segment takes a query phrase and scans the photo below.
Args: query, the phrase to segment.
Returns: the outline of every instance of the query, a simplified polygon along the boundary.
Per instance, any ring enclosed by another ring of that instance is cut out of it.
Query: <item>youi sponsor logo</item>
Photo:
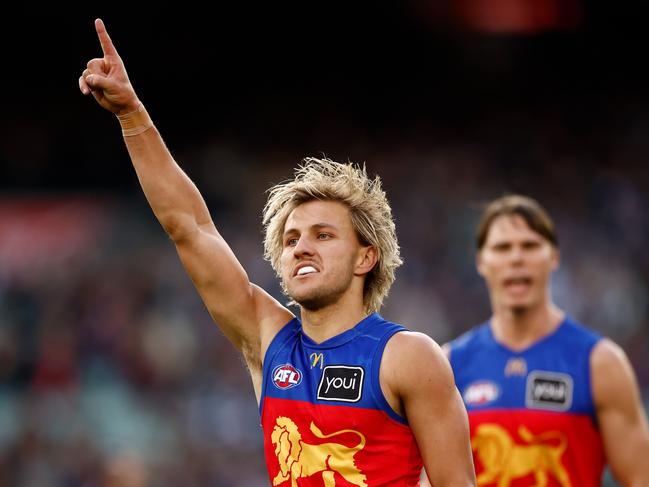
[[[546,409],[560,411],[568,410],[572,406],[573,396],[573,379],[569,374],[547,371],[537,371],[530,372],[527,380],[526,397],[526,404],[528,408]]]
[[[362,396],[364,369],[359,366],[333,365],[335,366],[325,366],[319,386],[317,398],[323,400],[331,401],[358,402]]]

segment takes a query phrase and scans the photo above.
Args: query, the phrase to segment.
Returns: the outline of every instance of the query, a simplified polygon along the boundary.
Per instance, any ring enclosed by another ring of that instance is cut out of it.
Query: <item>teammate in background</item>
[[[537,202],[525,196],[511,195],[494,200],[486,208],[477,229],[477,270],[488,286],[492,309],[492,319],[456,339],[444,347],[449,356],[457,384],[469,413],[471,436],[478,486],[529,486],[593,487],[601,485],[603,469],[607,462],[615,478],[624,486],[649,486],[649,431],[634,373],[621,347],[574,321],[551,301],[550,276],[559,264],[558,240],[552,220]]]
[[[260,409],[269,478],[273,486],[319,486],[352,485],[361,487],[417,485],[423,463],[434,486],[469,486],[475,483],[465,411],[443,352],[430,338],[385,320],[377,313],[401,263],[391,211],[378,178],[372,180],[357,166],[309,158],[296,171],[295,180],[272,187],[264,212],[265,252],[289,297],[300,306],[300,319],[252,282],[218,231],[198,190],[173,159],[131,85],[124,66],[100,19],[94,22],[104,56],[89,61],[78,82],[83,95],[91,94],[102,107],[117,115],[134,168],[152,210],[176,246],[180,258],[215,322],[246,359]]]

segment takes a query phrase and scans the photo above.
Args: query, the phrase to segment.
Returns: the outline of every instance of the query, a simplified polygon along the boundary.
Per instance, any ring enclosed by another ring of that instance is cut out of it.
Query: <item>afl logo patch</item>
[[[534,371],[528,374],[526,392],[526,406],[529,408],[563,411],[567,410],[572,406],[573,390],[573,381],[571,376],[566,374],[553,372],[539,371]]]
[[[334,366],[327,366],[323,369],[323,373],[319,384],[317,398],[321,400],[351,402],[357,402],[361,399],[364,373],[364,369],[359,366],[351,366],[338,365]]]
[[[290,364],[285,364],[276,367],[273,371],[272,376],[272,380],[275,386],[280,389],[289,389],[300,384],[302,380],[302,375],[301,371]]]
[[[463,397],[465,404],[473,406],[480,406],[488,404],[496,400],[500,394],[500,389],[496,383],[489,381],[479,381],[471,384],[466,388],[463,394]]]

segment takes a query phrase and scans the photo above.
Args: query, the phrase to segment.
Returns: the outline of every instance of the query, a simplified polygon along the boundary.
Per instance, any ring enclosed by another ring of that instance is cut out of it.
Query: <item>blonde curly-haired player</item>
[[[293,180],[272,188],[263,216],[266,225],[265,252],[289,297],[300,306],[300,319],[252,282],[218,231],[198,190],[174,160],[131,85],[124,66],[100,19],[95,24],[104,56],[89,61],[78,82],[83,94],[90,95],[104,108],[117,115],[135,171],[155,215],[176,246],[180,258],[212,317],[246,360],[260,409],[269,479],[273,486],[314,486],[355,485],[360,487],[417,486],[423,464],[434,486],[473,486],[475,481],[470,450],[466,412],[453,381],[452,371],[440,348],[428,337],[382,319],[378,312],[401,262],[391,211],[378,178],[371,180],[359,166],[309,158],[299,167]]]

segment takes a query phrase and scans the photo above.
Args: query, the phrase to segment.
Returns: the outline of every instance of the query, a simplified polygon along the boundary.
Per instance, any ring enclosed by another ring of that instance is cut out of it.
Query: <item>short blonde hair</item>
[[[338,201],[346,205],[350,210],[352,224],[362,245],[372,245],[377,251],[378,257],[376,265],[367,275],[364,285],[363,302],[367,312],[374,312],[379,310],[395,279],[395,271],[402,263],[391,208],[378,176],[373,179],[369,178],[365,168],[352,163],[341,164],[326,158],[320,159],[308,157],[296,168],[294,179],[276,185],[269,189],[269,197],[263,211],[263,223],[265,228],[264,247],[264,256],[271,264],[276,273],[281,279],[280,260],[283,248],[283,234],[286,221],[291,212],[302,203],[314,200]],[[285,293],[287,288],[281,283]]]

